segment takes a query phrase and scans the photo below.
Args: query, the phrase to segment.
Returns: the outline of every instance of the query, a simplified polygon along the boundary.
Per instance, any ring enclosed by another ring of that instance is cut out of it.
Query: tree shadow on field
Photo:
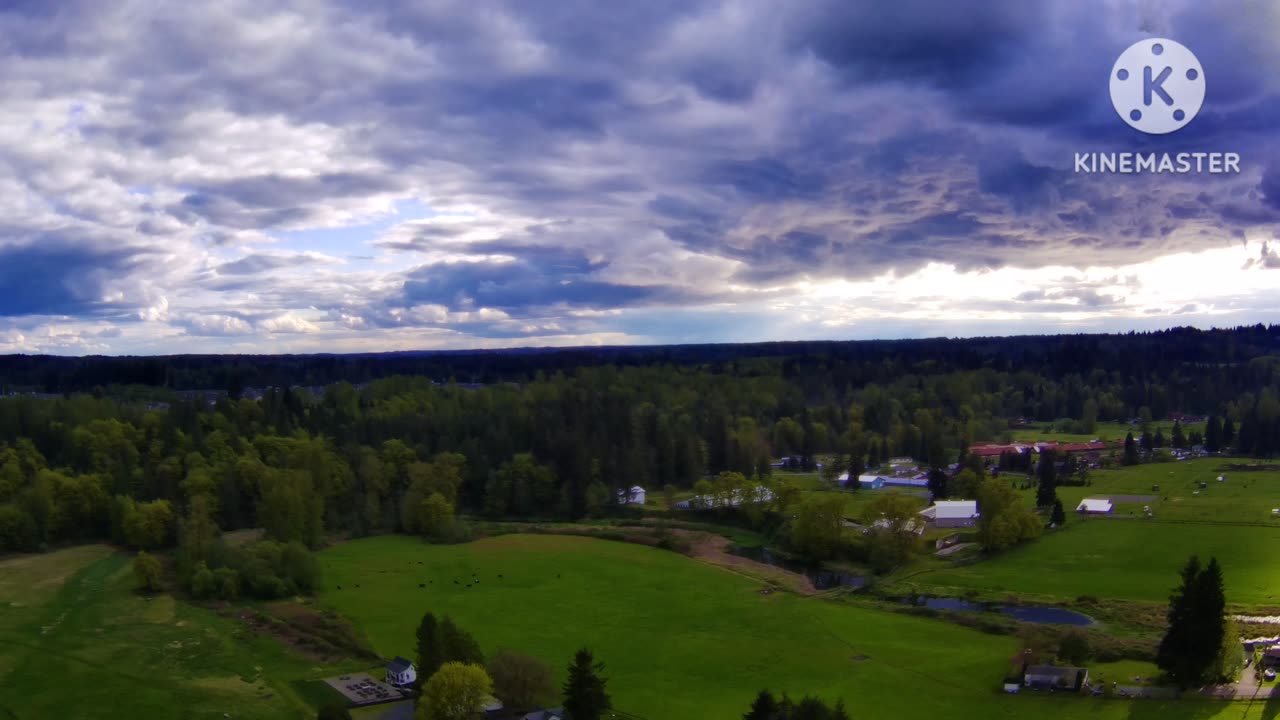
[[[1261,716],[1262,720],[1276,720],[1277,717],[1280,717],[1280,689],[1273,689],[1271,696],[1267,700],[1262,710]]]
[[[1133,699],[1123,700],[1129,704],[1128,720],[1197,720],[1215,717],[1224,711],[1232,701],[1206,699],[1197,697],[1192,692],[1182,699],[1176,700]]]

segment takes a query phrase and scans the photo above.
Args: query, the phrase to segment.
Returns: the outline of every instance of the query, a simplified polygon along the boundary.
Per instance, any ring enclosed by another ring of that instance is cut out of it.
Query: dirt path
[[[759,581],[774,584],[801,595],[810,596],[819,592],[806,575],[730,553],[730,549],[734,543],[728,538],[713,532],[675,528],[665,530],[670,536],[682,539],[687,545],[686,555],[695,559]],[[532,525],[529,531],[551,534],[577,535],[589,537],[614,536],[605,538],[652,546],[659,545],[661,536],[657,527],[636,526],[605,527],[580,523],[576,524],[560,524]]]
[[[818,592],[808,577],[803,574],[781,568],[733,554],[728,550],[734,545],[730,539],[713,533],[683,530],[671,530],[672,533],[685,537],[690,543],[690,557],[757,579],[775,582],[801,595],[813,595]]]

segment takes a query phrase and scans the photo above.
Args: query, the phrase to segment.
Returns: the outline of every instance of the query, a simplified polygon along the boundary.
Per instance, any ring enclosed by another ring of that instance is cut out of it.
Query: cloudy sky
[[[1275,321],[1280,301],[1280,45],[1280,5],[1262,1],[1017,0],[625,1],[580,0],[107,2],[8,0],[0,19],[0,352],[109,353],[356,351],[482,347],[1007,334],[1220,326]],[[1198,118],[1172,136],[1147,136],[1128,127],[1110,106],[1108,73],[1123,48],[1147,37],[1170,37],[1192,48],[1203,65],[1208,96]],[[1237,151],[1240,175],[1116,176],[1073,174],[1075,151]]]

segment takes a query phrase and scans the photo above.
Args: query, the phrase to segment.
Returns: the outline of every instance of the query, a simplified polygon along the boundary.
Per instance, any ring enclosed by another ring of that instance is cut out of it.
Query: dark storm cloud
[[[128,248],[109,249],[94,247],[71,238],[57,238],[44,236],[28,244],[0,247],[0,316],[49,315],[88,315],[119,314],[128,307],[121,303],[104,298],[109,284],[118,277],[127,275],[143,266],[143,254],[136,249]]]
[[[991,67],[1017,60],[1017,53],[1028,41],[1029,34],[1043,24],[1045,4],[1006,0],[948,3],[931,0],[900,0],[890,3],[821,2],[804,14],[795,44],[807,48],[857,82],[899,80],[950,87],[975,81],[991,74]]]

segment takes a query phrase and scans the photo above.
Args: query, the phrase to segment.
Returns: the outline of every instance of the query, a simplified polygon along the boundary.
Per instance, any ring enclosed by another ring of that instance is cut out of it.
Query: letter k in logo
[[[1163,101],[1169,106],[1173,106],[1173,100],[1163,87],[1163,83],[1168,79],[1172,72],[1172,68],[1167,66],[1163,70],[1153,81],[1152,76],[1152,66],[1144,66],[1144,104],[1149,107],[1152,103],[1152,97],[1153,93],[1158,94]]]

